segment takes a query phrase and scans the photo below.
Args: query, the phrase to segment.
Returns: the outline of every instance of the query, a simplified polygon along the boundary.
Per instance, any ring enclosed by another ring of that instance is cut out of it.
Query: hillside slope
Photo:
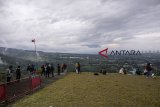
[[[14,107],[159,107],[160,105],[160,78],[153,79],[151,78],[146,78],[143,76],[123,75],[113,74],[94,76],[93,73],[86,73],[78,74],[70,73],[68,75],[45,88],[36,93],[20,100],[11,106]]]

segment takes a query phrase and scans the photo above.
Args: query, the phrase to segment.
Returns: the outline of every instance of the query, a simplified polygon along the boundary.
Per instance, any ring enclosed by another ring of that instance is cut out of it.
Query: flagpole
[[[37,52],[36,43],[35,42],[36,42],[34,38],[32,41],[33,43],[34,41],[35,50],[35,64],[36,72],[38,67],[37,60]]]
[[[37,52],[36,43],[34,41],[35,49],[36,61],[36,72],[38,69],[38,65],[37,62],[38,64],[37,60],[38,62],[37,56]]]

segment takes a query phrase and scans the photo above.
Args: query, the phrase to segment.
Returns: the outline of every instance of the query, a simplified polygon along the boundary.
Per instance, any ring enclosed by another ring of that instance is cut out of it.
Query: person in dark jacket
[[[32,68],[30,64],[28,64],[27,69],[28,72],[29,70],[29,74],[32,74]]]
[[[60,75],[60,68],[61,68],[59,63],[57,66],[58,75]]]
[[[35,65],[32,64],[31,69],[32,75],[35,75],[36,72]]]
[[[54,67],[52,63],[50,66],[50,71],[52,75],[53,78],[54,76]]]
[[[41,67],[41,76],[44,75],[45,77],[45,68],[43,64]]]
[[[77,63],[78,65],[77,69],[78,67],[78,73],[80,73],[80,67],[81,67],[79,62]]]
[[[16,69],[16,79],[19,80],[20,80],[21,76],[21,70],[19,65]]]

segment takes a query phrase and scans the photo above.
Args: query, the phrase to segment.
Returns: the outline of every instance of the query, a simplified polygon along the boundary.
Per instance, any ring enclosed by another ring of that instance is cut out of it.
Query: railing
[[[34,76],[36,77],[31,77],[25,78],[18,80],[13,81],[5,83],[0,85],[0,102],[11,101],[15,99],[28,93],[33,91],[41,86],[41,82],[42,82],[41,78],[38,76]]]

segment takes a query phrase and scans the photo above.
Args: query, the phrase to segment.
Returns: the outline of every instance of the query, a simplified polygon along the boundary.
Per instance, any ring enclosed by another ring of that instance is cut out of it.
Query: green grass
[[[53,83],[39,91],[20,100],[11,105],[13,107],[160,107],[160,78],[157,77],[156,79],[150,78],[146,78],[143,76],[126,75],[112,74],[102,75],[96,76],[92,74],[94,73],[84,73],[80,74],[70,73],[68,75],[61,79]]]

